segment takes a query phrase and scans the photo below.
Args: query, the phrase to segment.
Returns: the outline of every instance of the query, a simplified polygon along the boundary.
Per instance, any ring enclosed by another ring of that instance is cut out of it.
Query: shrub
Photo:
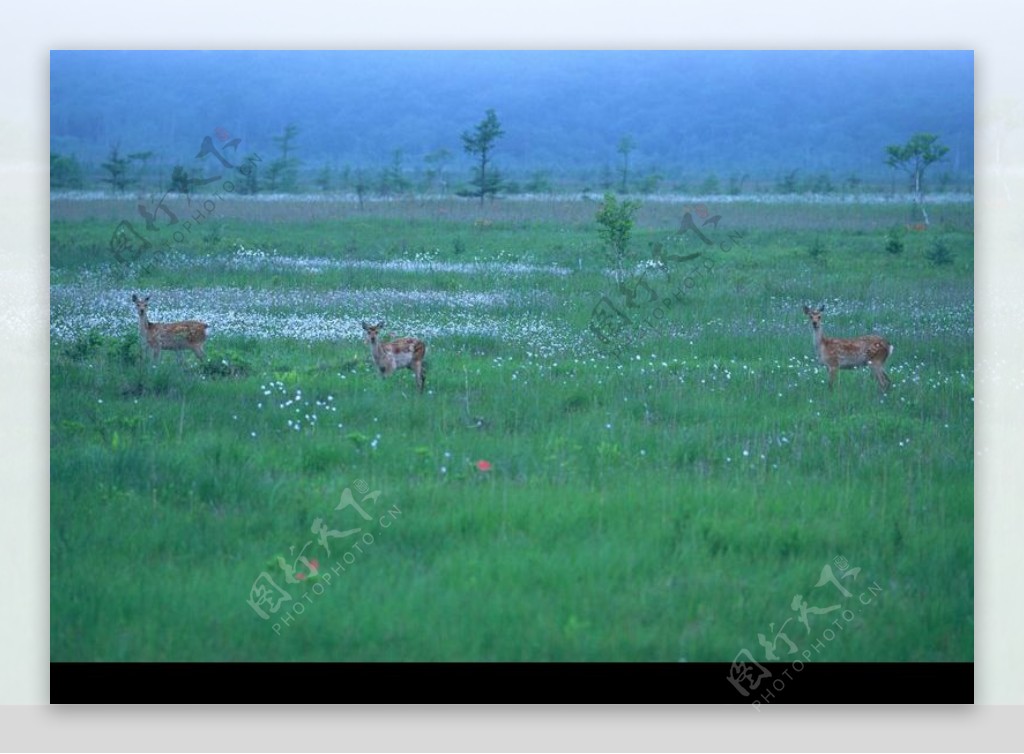
[[[612,194],[607,193],[604,198],[604,202],[596,214],[596,220],[598,224],[598,235],[600,239],[611,251],[611,255],[619,273],[617,280],[622,280],[622,268],[627,256],[631,233],[634,225],[634,215],[641,205],[637,202],[624,201],[620,204]]]
[[[807,252],[812,259],[820,259],[824,257],[828,250],[825,244],[817,235],[809,247],[808,247]]]
[[[111,340],[109,346],[112,359],[124,366],[133,366],[138,365],[141,355],[141,350],[140,337],[137,331],[121,335]]]
[[[901,231],[894,227],[887,233],[885,248],[886,252],[893,255],[900,255],[904,250],[904,244]]]
[[[248,376],[253,372],[250,364],[235,353],[229,351],[222,354],[220,359],[207,359],[200,364],[200,372],[207,377],[215,379],[222,378],[239,378]]]
[[[221,231],[221,227],[219,223],[211,223],[206,228],[201,238],[204,250],[212,252],[218,250],[223,239]]]
[[[698,189],[698,193],[702,195],[715,195],[719,193],[720,185],[718,178],[715,174],[710,174],[701,184]]]
[[[90,330],[78,336],[72,341],[63,346],[63,351],[66,358],[76,361],[82,361],[93,355],[103,345],[104,339],[97,330]]]
[[[925,254],[926,257],[931,264],[936,266],[940,266],[952,264],[954,260],[953,254],[945,240],[941,238],[935,240]]]
[[[82,168],[74,155],[67,156],[55,153],[50,155],[50,189],[81,189],[84,185]]]

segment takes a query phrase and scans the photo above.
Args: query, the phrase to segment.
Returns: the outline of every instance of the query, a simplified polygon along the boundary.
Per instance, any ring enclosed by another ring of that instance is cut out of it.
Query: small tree
[[[811,244],[807,249],[807,253],[812,259],[819,260],[823,258],[827,254],[828,248],[819,236],[815,236]]]
[[[266,178],[267,189],[271,192],[275,192],[282,179],[283,165],[278,161],[273,161],[267,165]]]
[[[628,201],[618,202],[613,194],[609,193],[604,194],[604,202],[596,214],[596,219],[599,226],[598,235],[602,242],[611,249],[613,258],[616,264],[617,274],[617,283],[621,283],[624,279],[623,266],[627,256],[631,233],[634,223],[633,216],[640,206],[638,202]]]
[[[102,179],[105,182],[111,184],[111,188],[116,192],[121,193],[129,186],[132,181],[128,176],[128,168],[131,163],[131,158],[120,156],[119,149],[119,145],[114,145],[111,150],[106,162],[102,163],[102,168],[109,173],[109,177]]]
[[[926,226],[930,224],[924,205],[924,190],[923,181],[925,172],[930,165],[942,160],[950,148],[939,144],[937,135],[925,133],[916,133],[903,145],[890,145],[886,147],[886,164],[895,170],[900,168],[911,176],[916,206],[920,209]]]
[[[325,163],[315,179],[315,184],[320,188],[321,192],[326,193],[330,191],[333,183],[331,166],[327,163]]]
[[[171,181],[169,191],[184,194],[190,194],[193,187],[193,181],[184,167],[180,165],[176,165],[172,170]]]
[[[474,171],[474,175],[471,184],[477,188],[470,196],[479,196],[482,206],[485,197],[495,195],[500,188],[501,182],[500,176],[494,168],[488,175],[488,165],[491,160],[491,152],[494,147],[494,142],[504,133],[493,109],[488,109],[484,120],[479,123],[472,132],[463,132],[462,137],[465,152],[477,156],[479,162]]]
[[[720,187],[719,180],[715,174],[711,172],[699,187],[698,190],[701,195],[714,195],[718,194]]]
[[[82,169],[74,155],[66,156],[56,153],[50,153],[50,189],[80,189],[83,185]]]
[[[352,186],[353,174],[353,168],[347,164],[343,166],[341,173],[341,189],[346,190]]]
[[[814,177],[810,185],[810,192],[816,194],[830,194],[835,190],[828,174],[823,172]]]
[[[249,154],[247,156],[238,170],[242,177],[238,186],[238,192],[242,194],[254,195],[258,193],[262,187],[260,181],[257,163],[259,160],[257,155]]]
[[[640,194],[648,195],[656,193],[664,177],[653,168],[651,172],[644,176],[640,181],[638,186],[638,190]]]
[[[797,174],[800,169],[794,169],[777,180],[776,185],[776,189],[778,193],[787,194],[792,194],[797,192]]]
[[[738,195],[742,193],[744,183],[749,179],[749,174],[741,174],[735,173],[730,176],[729,181],[728,193],[731,195]]]
[[[379,193],[384,196],[395,194],[399,195],[405,193],[410,187],[410,181],[404,176],[403,159],[403,153],[401,149],[393,151],[391,164],[382,171],[380,178],[379,189]]]
[[[548,171],[538,170],[532,173],[530,179],[525,186],[525,190],[530,193],[538,194],[549,193],[552,191],[552,187]]]
[[[273,141],[278,145],[281,151],[281,156],[276,160],[270,163],[267,168],[267,176],[268,188],[272,191],[280,190],[287,192],[294,192],[297,186],[297,177],[299,161],[289,155],[295,148],[293,143],[299,132],[298,126],[288,123],[281,136],[273,137]]]
[[[934,241],[929,249],[925,252],[925,256],[931,264],[938,266],[951,265],[954,261],[954,256],[952,251],[946,241],[942,238],[939,238]]]
[[[446,175],[447,165],[451,158],[451,152],[444,148],[438,148],[425,156],[424,161],[427,166],[425,176],[427,189],[432,190],[436,181],[439,185],[442,193],[446,195],[448,187],[448,181]]]
[[[359,209],[363,211],[365,197],[370,188],[369,181],[363,169],[357,169],[354,174],[353,179],[353,188],[357,197]]]
[[[620,140],[616,151],[623,156],[621,172],[621,178],[620,193],[627,194],[628,188],[629,154],[635,149],[634,141],[630,135],[625,135]]]
[[[900,255],[904,250],[903,233],[901,228],[893,227],[888,231],[886,238],[885,250],[892,255]]]
[[[153,158],[155,153],[152,151],[143,151],[129,154],[127,159],[131,162],[137,162],[142,163],[135,181],[142,185],[146,177],[148,161]]]

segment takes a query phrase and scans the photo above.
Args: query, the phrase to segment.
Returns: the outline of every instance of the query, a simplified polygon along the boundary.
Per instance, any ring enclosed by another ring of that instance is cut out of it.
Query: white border
[[[0,306],[3,444],[0,454],[0,572],[6,575],[0,607],[0,703],[46,703],[48,692],[48,282],[47,253],[48,51],[52,48],[471,48],[558,49],[711,48],[786,49],[943,48],[976,50],[976,174],[978,203],[976,246],[976,511],[976,697],[979,704],[1024,703],[1021,578],[1024,470],[1013,430],[1024,425],[1021,395],[1021,284],[1024,261],[1020,213],[1024,192],[1020,21],[1011,3],[883,2],[868,0],[840,5],[806,1],[689,3],[526,0],[503,4],[462,0],[307,3],[117,2],[96,1],[73,6],[41,1],[5,9],[3,111],[0,130]],[[776,709],[755,719],[750,709],[621,708],[367,708],[286,710],[81,708],[0,709],[1,740],[28,750],[187,750],[194,746],[231,750],[410,749],[426,751],[563,749],[628,751],[701,748],[707,750],[951,750],[999,749],[1010,744],[1015,711],[979,706],[968,709]]]

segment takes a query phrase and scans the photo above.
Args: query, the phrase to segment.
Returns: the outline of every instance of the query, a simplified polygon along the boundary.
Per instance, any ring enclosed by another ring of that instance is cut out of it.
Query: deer
[[[382,379],[393,373],[396,369],[407,368],[414,372],[416,384],[421,394],[424,390],[425,384],[424,360],[426,347],[422,341],[411,337],[398,338],[385,343],[380,340],[379,333],[384,327],[384,321],[372,326],[363,320],[362,326],[366,334],[366,339],[371,348],[371,353]]]
[[[182,351],[189,348],[201,362],[205,357],[203,348],[207,336],[206,331],[210,325],[196,320],[190,320],[167,323],[154,323],[149,321],[148,312],[149,296],[142,298],[133,293],[131,299],[138,313],[140,336],[144,350],[147,345],[154,361],[159,360],[162,350]]]
[[[832,391],[838,369],[848,369],[865,365],[870,366],[878,383],[881,392],[885,392],[892,383],[884,370],[884,364],[893,351],[893,346],[885,339],[876,335],[866,335],[849,339],[829,338],[824,335],[821,324],[821,316],[825,309],[824,304],[817,309],[804,305],[803,310],[811,325],[815,349],[819,359],[829,370],[829,389]]]

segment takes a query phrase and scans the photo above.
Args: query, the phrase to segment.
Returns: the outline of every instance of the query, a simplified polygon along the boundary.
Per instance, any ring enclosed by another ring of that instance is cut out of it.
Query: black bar
[[[510,703],[510,691],[526,687],[530,697],[517,703],[584,704],[743,704],[761,712],[786,704],[972,704],[974,700],[974,664],[962,663],[761,663],[771,673],[745,695],[730,681],[731,663],[92,663],[50,663],[50,699],[53,704],[107,703],[316,704],[343,703]],[[461,698],[443,698],[443,689],[459,689]]]

